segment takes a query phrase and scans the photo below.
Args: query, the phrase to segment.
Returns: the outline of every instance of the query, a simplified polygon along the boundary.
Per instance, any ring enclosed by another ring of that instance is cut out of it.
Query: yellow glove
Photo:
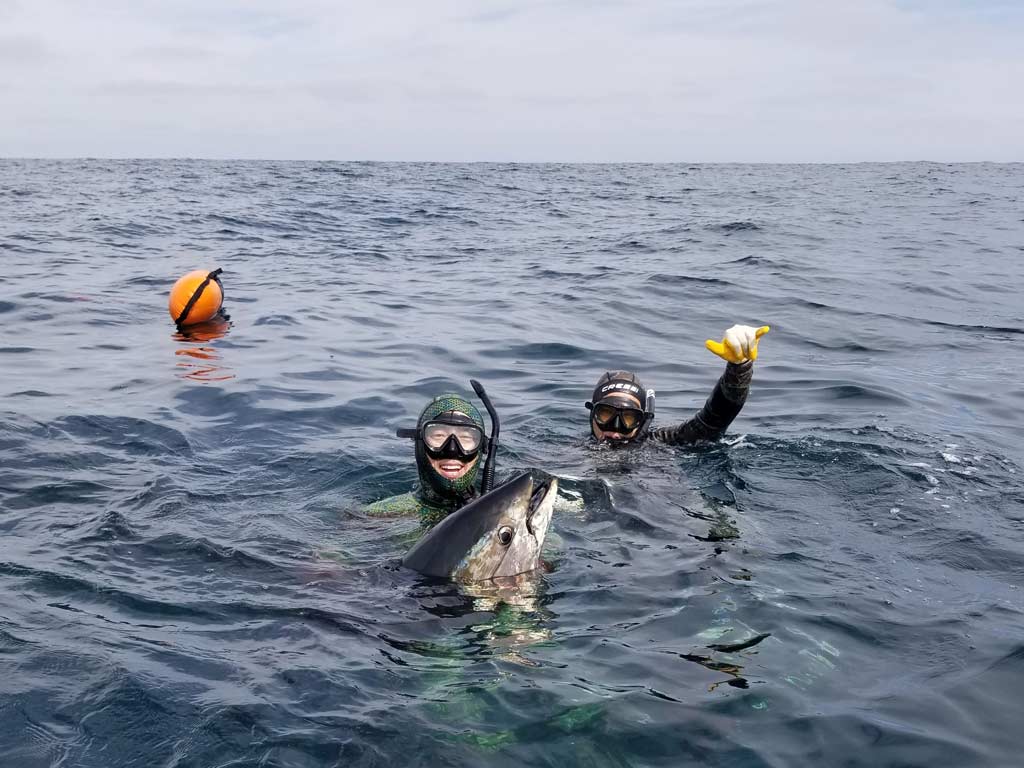
[[[730,363],[741,363],[756,360],[758,352],[758,340],[771,329],[768,325],[757,328],[741,325],[734,325],[725,332],[722,342],[718,342],[709,339],[705,343],[707,349]]]

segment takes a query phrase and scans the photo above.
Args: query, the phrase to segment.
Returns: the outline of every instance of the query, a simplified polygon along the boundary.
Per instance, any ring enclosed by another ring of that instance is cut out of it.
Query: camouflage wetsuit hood
[[[480,469],[482,448],[476,455],[470,468],[463,476],[454,480],[443,477],[432,466],[422,439],[417,439],[415,445],[415,455],[420,484],[418,491],[425,499],[433,504],[461,506],[476,496],[476,482]],[[481,415],[475,405],[455,394],[443,394],[433,399],[422,411],[417,423],[417,429],[422,430],[427,423],[435,420],[443,414],[452,411],[465,414],[484,432],[484,424]]]
[[[466,474],[453,481],[438,474],[430,463],[422,439],[416,438],[415,453],[419,482],[411,492],[388,498],[369,505],[366,510],[370,515],[393,516],[417,515],[424,525],[432,526],[452,512],[460,508],[478,494],[476,481],[479,476],[484,450],[483,445]],[[433,399],[422,411],[417,422],[417,431],[421,432],[427,423],[450,411],[467,415],[483,432],[484,424],[480,412],[473,404],[456,394],[443,394]]]

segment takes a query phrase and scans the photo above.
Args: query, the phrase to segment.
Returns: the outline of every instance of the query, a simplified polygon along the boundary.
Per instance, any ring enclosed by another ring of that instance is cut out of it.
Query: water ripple
[[[0,749],[5,765],[131,766],[355,765],[1015,765],[1024,652],[1014,629],[1024,621],[1024,501],[1020,369],[1013,347],[1024,326],[1020,165],[917,164],[817,166],[427,164],[0,160],[3,249],[0,446],[0,652],[5,678]],[[397,565],[417,530],[416,521],[368,518],[364,503],[407,490],[416,479],[409,441],[394,437],[435,393],[468,390],[469,377],[482,379],[503,416],[499,474],[537,465],[563,476],[544,572],[514,595],[420,579]],[[703,404],[723,366],[703,345],[734,323],[769,324],[747,406],[722,444],[619,452],[587,443],[586,398],[605,369],[634,368],[658,393],[657,424],[678,423]],[[178,334],[166,313],[166,290],[180,273],[223,266],[230,324]]]

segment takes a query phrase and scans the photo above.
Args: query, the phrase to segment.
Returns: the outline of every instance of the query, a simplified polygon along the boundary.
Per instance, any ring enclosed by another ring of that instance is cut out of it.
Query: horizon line
[[[0,155],[0,161],[114,161],[129,162],[148,161],[225,162],[268,162],[301,163],[474,165],[686,165],[691,166],[724,165],[877,165],[914,164],[951,165],[985,164],[1004,165],[1023,164],[1024,160],[937,160],[928,158],[895,160],[715,160],[709,161],[691,160],[447,160],[407,160],[312,158],[227,157],[192,155],[140,156],[66,155],[41,156],[23,155]]]

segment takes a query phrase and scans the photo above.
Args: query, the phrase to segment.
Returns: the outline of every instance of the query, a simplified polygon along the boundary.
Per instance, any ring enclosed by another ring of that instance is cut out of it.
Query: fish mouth
[[[538,511],[545,500],[551,487],[551,481],[540,481],[535,486],[532,492],[527,511],[526,520],[526,527],[530,534],[536,536],[537,533],[533,525],[533,518]]]

